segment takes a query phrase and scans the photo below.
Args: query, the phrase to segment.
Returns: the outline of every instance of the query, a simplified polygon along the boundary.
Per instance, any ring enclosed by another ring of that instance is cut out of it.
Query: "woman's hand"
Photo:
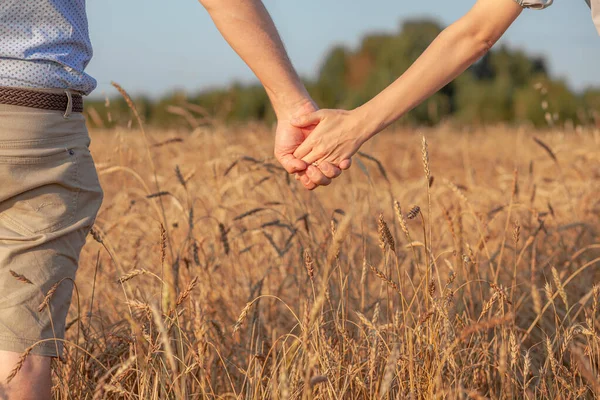
[[[293,156],[309,165],[305,172],[298,175],[304,186],[311,190],[321,185],[328,185],[332,180],[322,181],[318,179],[320,171],[327,176],[328,165],[337,165],[342,171],[351,167],[351,158],[368,138],[361,119],[356,111],[334,110],[324,109],[292,119],[291,124],[298,128],[312,130],[304,141],[294,152]]]
[[[274,155],[288,173],[295,173],[304,177],[301,181],[307,189],[313,189],[318,186],[330,184],[332,180],[340,175],[342,171],[338,166],[325,161],[320,164],[318,168],[308,165],[303,161],[293,156],[293,152],[302,144],[315,128],[315,125],[310,125],[306,127],[297,127],[292,124],[291,120],[310,115],[319,109],[312,100],[308,99],[288,108],[285,113],[281,113],[277,127],[274,150]],[[350,165],[349,159],[341,164],[347,169]],[[307,167],[309,167],[310,171],[307,176]]]

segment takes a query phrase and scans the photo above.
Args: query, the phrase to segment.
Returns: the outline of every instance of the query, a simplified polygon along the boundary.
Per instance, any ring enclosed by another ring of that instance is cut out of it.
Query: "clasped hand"
[[[351,158],[368,138],[362,132],[360,120],[352,111],[319,109],[311,102],[304,105],[287,119],[279,119],[278,124],[275,145],[275,156],[288,173],[293,173],[307,190],[313,190],[319,186],[327,186],[345,170],[349,169],[352,163]]]

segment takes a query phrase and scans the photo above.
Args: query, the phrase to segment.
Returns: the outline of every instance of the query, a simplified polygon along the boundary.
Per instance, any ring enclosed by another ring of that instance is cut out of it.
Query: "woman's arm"
[[[449,83],[485,54],[496,42],[521,13],[523,9],[513,0],[478,0],[474,7],[463,17],[443,31],[411,67],[393,83],[366,104],[352,111],[332,110],[323,110],[295,119],[292,123],[300,127],[318,125],[303,144],[295,151],[294,156],[308,163],[327,161],[333,163],[350,158],[359,148],[366,141]],[[305,187],[308,182],[307,178],[302,178]],[[308,175],[314,172],[309,165]]]

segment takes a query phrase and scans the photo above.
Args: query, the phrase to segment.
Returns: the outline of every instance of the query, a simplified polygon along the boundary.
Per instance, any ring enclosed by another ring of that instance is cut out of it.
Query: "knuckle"
[[[321,184],[322,180],[322,176],[315,176],[311,179],[312,183],[317,184]]]
[[[321,171],[326,175],[329,175],[333,173],[333,168],[331,164],[327,162],[323,162],[321,166],[320,167]]]
[[[327,173],[327,177],[331,179],[336,178],[340,174],[337,170],[333,169],[332,169],[328,175]]]
[[[322,176],[320,180],[319,178],[319,184],[324,185],[328,185],[331,181],[330,179],[325,176]]]

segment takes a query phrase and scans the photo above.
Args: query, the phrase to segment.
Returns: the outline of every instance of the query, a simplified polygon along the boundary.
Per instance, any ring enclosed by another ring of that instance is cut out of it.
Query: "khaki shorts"
[[[35,345],[31,353],[46,356],[58,356],[62,350],[62,342],[55,339],[64,339],[66,317],[70,304],[80,252],[97,215],[103,196],[93,160],[88,148],[90,141],[83,115],[76,112],[65,118],[63,112],[4,105],[0,105],[0,350],[20,353]],[[49,291],[55,288],[46,308],[39,310]]]

